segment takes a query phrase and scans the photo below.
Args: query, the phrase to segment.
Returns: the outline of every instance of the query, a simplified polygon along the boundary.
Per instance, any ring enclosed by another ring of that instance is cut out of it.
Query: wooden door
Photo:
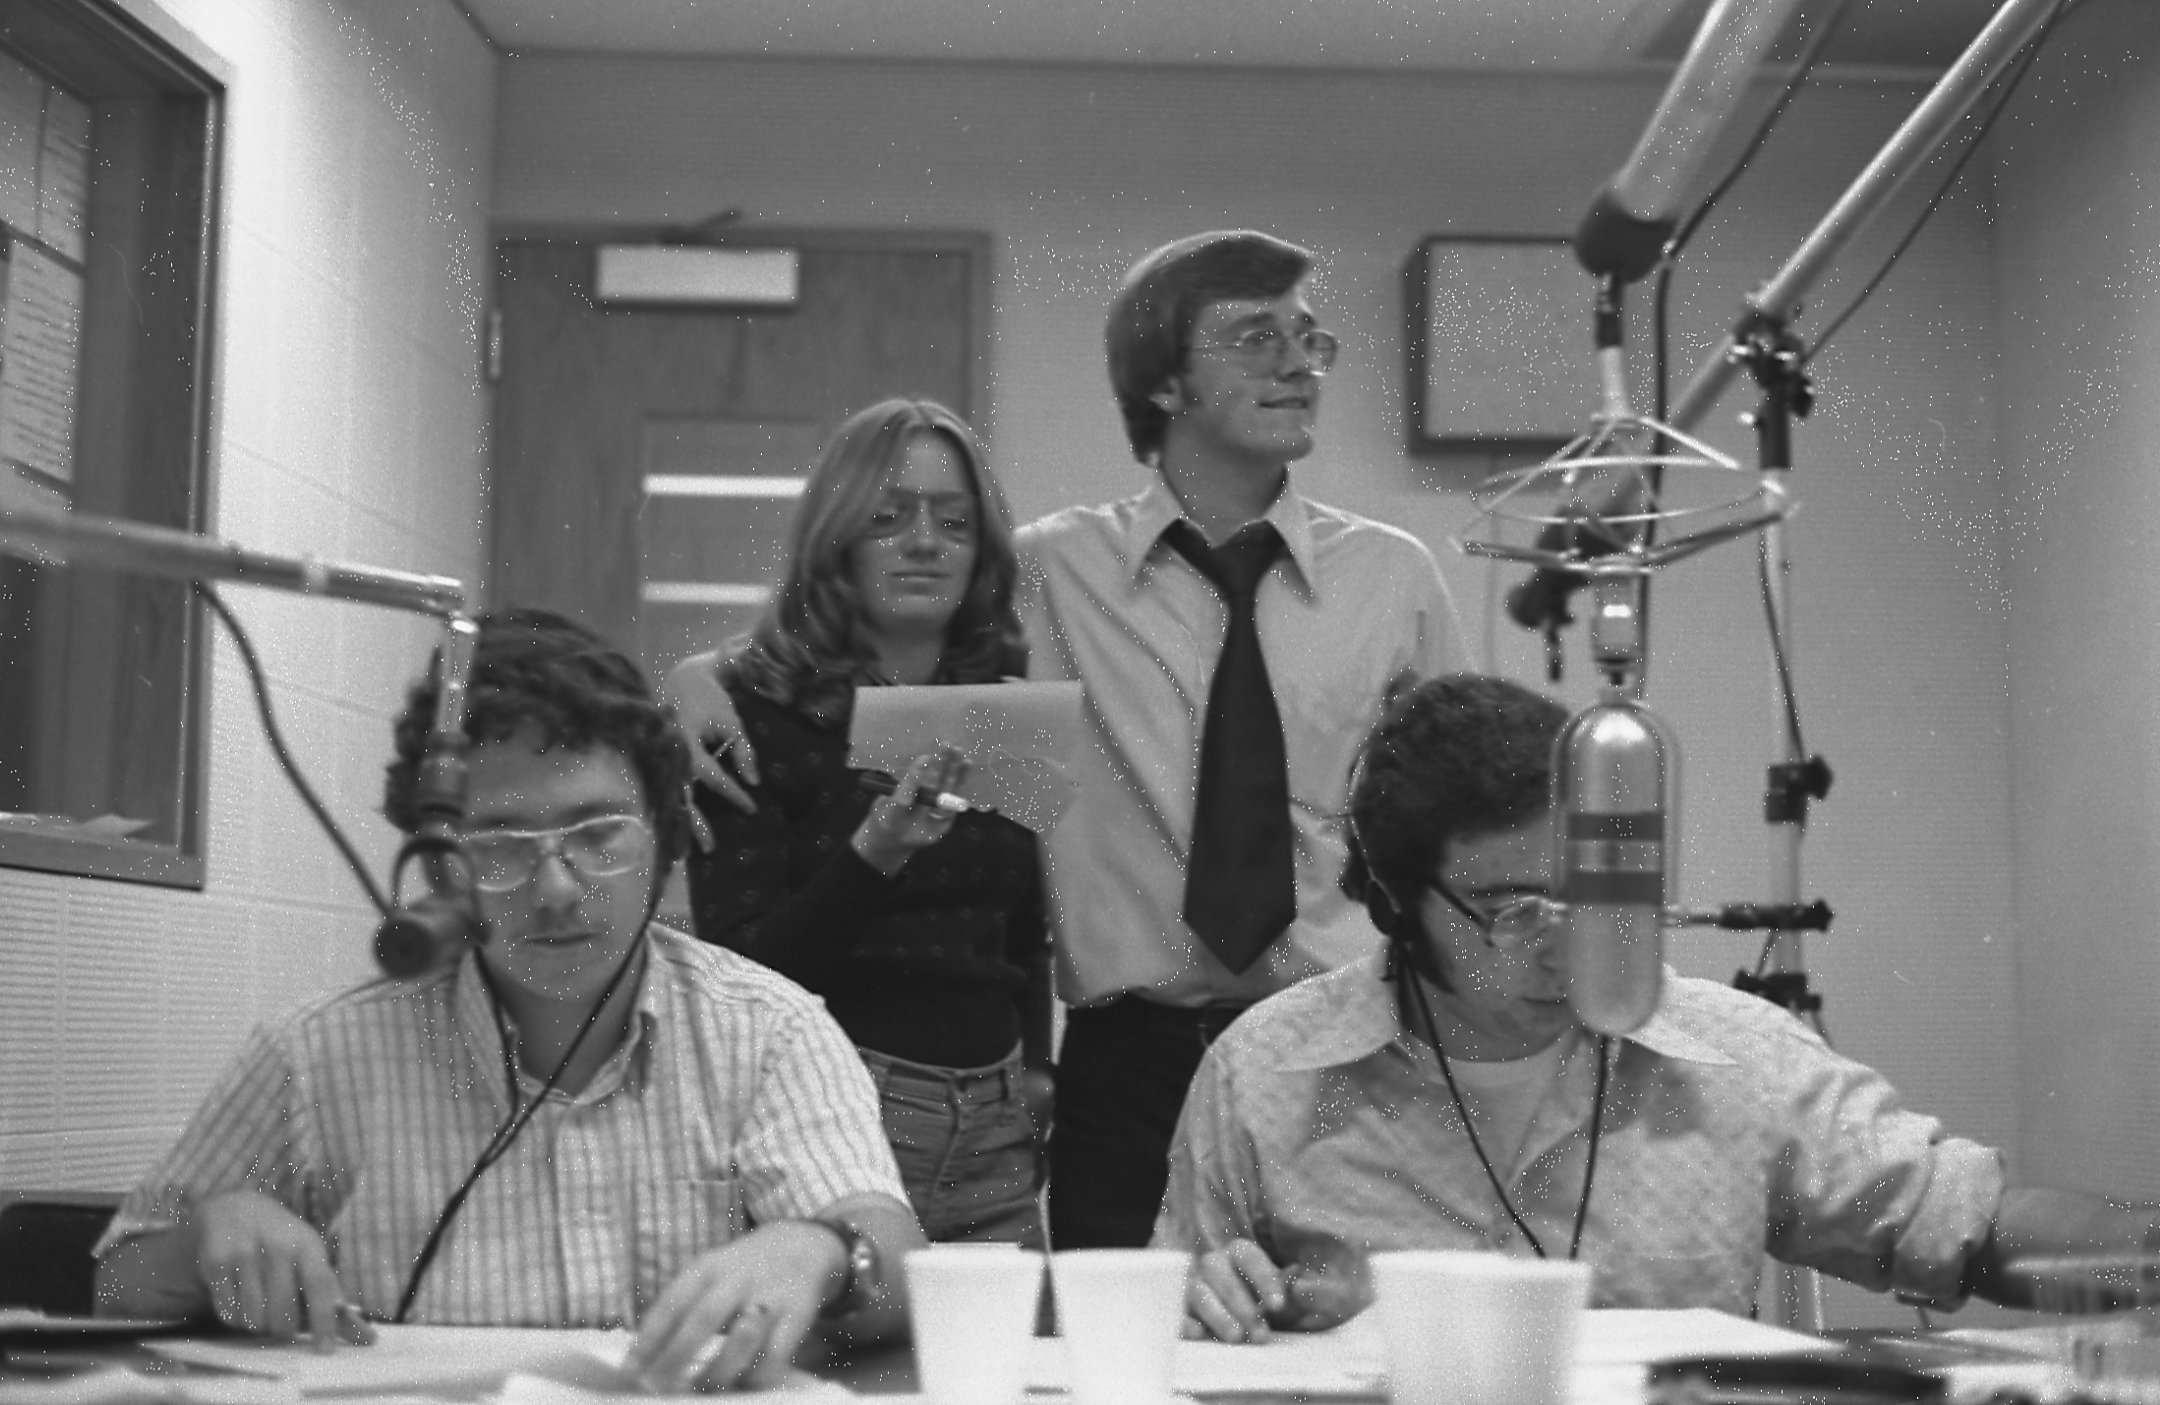
[[[592,300],[593,243],[513,238],[498,243],[501,358],[496,400],[489,605],[538,606],[578,617],[639,657],[656,679],[686,654],[710,647],[746,626],[778,577],[802,476],[829,430],[851,412],[891,395],[933,397],[972,419],[982,401],[988,242],[982,237],[871,234],[787,240],[801,254],[801,296],[794,307],[751,310],[601,306]]]

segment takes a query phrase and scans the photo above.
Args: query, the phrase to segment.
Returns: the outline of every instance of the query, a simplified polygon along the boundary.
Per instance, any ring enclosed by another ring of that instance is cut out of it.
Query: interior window
[[[0,508],[79,512],[199,532],[208,498],[208,313],[222,76],[212,59],[156,12],[127,0],[10,0],[0,11]],[[0,864],[198,887],[202,880],[204,623],[186,583],[0,554]]]

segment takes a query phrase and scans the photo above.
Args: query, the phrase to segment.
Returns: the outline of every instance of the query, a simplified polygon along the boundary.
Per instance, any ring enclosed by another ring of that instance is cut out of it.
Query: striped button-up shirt
[[[501,1159],[481,1177],[444,1239],[411,1310],[411,1321],[565,1327],[632,1325],[691,1259],[766,1221],[812,1214],[841,1198],[870,1191],[905,1200],[863,1062],[813,995],[743,957],[654,926],[630,1039],[577,1096],[551,1095]],[[394,1313],[415,1259],[439,1212],[512,1110],[501,1031],[471,955],[449,971],[414,982],[378,982],[315,1004],[255,1033],[171,1150],[125,1202],[104,1243],[167,1226],[192,1204],[220,1191],[254,1187],[324,1232],[344,1291],[372,1315]],[[520,1073],[523,1100],[539,1092],[538,1081]]]
[[[1378,938],[1337,886],[1345,854],[1340,818],[1352,761],[1395,678],[1429,676],[1451,666],[1459,640],[1454,608],[1430,551],[1407,532],[1303,498],[1288,481],[1265,516],[1286,547],[1255,593],[1255,622],[1284,733],[1299,920],[1244,973],[1230,972],[1181,918],[1205,714],[1228,617],[1216,588],[1162,538],[1183,509],[1161,479],[1135,499],[1054,513],[1019,532],[1030,679],[1078,679],[1086,688],[1090,734],[1071,762],[1079,794],[1045,841],[1056,911],[1059,995],[1073,1004],[1095,1004],[1132,989],[1174,1006],[1250,1001],[1375,950]]]
[[[1667,975],[1664,999],[1647,1025],[1615,1041],[1581,1253],[1594,1266],[1597,1307],[1708,1308],[1747,1314],[1766,1255],[1920,1301],[1956,1306],[1966,1258],[1988,1238],[2005,1184],[1998,1153],[1946,1133],[1938,1121],[1905,1107],[1881,1074],[1836,1053],[1787,1012],[1727,986]],[[1533,1253],[1494,1195],[1428,1046],[1403,1034],[1393,992],[1375,959],[1315,978],[1247,1012],[1207,1051],[1183,1109],[1157,1241],[1203,1251],[1242,1237],[1260,1243],[1277,1263],[1362,1279],[1365,1255],[1379,1249],[1441,1248]],[[1512,1162],[1495,1160],[1507,1196],[1550,1253],[1564,1255],[1584,1188],[1596,1083],[1595,1044],[1574,1036]]]

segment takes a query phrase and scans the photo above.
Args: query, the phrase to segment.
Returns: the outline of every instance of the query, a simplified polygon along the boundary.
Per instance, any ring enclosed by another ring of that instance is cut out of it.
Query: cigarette
[[[918,789],[914,803],[919,806],[931,807],[956,815],[979,808],[965,798],[947,791]],[[892,795],[898,788],[898,782],[882,773],[868,772],[861,777],[862,788],[877,794]]]

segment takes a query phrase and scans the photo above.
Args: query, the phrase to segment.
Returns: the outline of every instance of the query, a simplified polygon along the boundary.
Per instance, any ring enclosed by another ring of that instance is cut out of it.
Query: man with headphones
[[[899,1256],[922,1242],[884,1137],[875,1092],[852,1046],[813,996],[751,961],[652,924],[659,891],[688,834],[684,745],[632,662],[577,624],[539,611],[482,618],[465,719],[469,792],[460,834],[486,936],[458,959],[408,981],[379,981],[317,1003],[256,1033],[167,1155],[125,1202],[100,1247],[100,1310],[147,1317],[210,1315],[237,1330],[330,1343],[367,1337],[364,1320],[564,1327],[636,1326],[628,1370],[655,1390],[773,1380],[817,1327],[859,1341],[903,1328]],[[413,687],[387,774],[385,813],[401,829],[414,828],[414,782],[437,703],[431,679]]]
[[[1236,1341],[1341,1322],[1370,1301],[1365,1256],[1387,1249],[1465,1249],[1592,1262],[1595,1306],[1751,1310],[1766,1256],[1935,1306],[1954,1307],[1970,1295],[2030,1307],[2040,1285],[2009,1268],[2026,1256],[2150,1251],[2160,1207],[2115,1205],[2070,1192],[2005,1186],[2002,1157],[1904,1106],[1880,1074],[1838,1054],[1786,1010],[1718,983],[1668,975],[1657,1012],[1634,1033],[1603,1039],[1578,1025],[1570,1008],[1553,885],[1552,747],[1568,716],[1555,701],[1500,678],[1451,674],[1395,696],[1361,750],[1348,807],[1354,848],[1342,882],[1387,940],[1387,954],[1309,980],[1256,1006],[1208,1051],[1183,1110],[1155,1241],[1202,1254],[1188,1300],[1191,1332]]]

